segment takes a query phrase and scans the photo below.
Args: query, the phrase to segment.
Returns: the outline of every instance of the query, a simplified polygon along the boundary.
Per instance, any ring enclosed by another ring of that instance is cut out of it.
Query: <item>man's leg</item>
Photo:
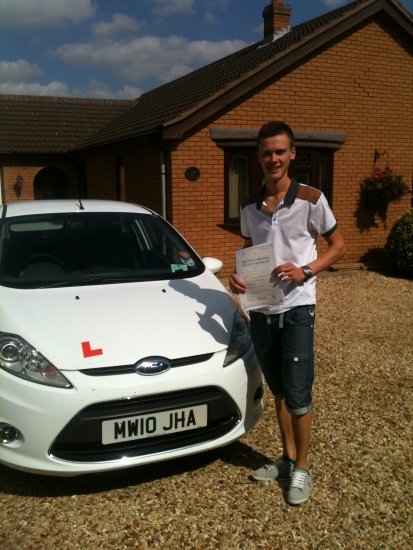
[[[312,411],[311,411],[303,415],[292,415],[292,428],[293,428],[296,451],[295,468],[301,468],[308,471],[309,469],[308,457],[309,451],[311,430],[312,416]]]
[[[275,398],[276,413],[280,429],[281,436],[283,448],[283,452],[284,456],[289,458],[290,460],[295,461],[296,459],[296,446],[294,436],[291,414],[287,410],[285,406],[285,399]]]
[[[275,399],[276,411],[281,434],[284,455],[295,462],[295,467],[301,468],[307,470],[309,469],[308,459],[310,440],[312,417],[312,411],[302,415],[291,415],[287,410],[285,406],[285,399]]]

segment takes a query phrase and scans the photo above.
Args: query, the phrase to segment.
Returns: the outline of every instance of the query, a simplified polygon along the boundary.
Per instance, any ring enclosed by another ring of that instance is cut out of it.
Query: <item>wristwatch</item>
[[[311,268],[308,266],[302,266],[301,268],[304,274],[305,278],[304,280],[306,281],[313,276],[313,274]]]

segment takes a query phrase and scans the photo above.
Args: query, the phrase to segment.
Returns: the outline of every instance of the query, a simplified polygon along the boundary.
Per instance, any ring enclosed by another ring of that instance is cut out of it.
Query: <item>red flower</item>
[[[374,168],[372,173],[364,178],[359,184],[363,194],[370,194],[370,196],[375,198],[376,201],[385,201],[387,202],[398,199],[399,200],[409,192],[409,187],[403,176],[394,174],[394,172],[390,166],[386,166],[383,170],[379,167]]]

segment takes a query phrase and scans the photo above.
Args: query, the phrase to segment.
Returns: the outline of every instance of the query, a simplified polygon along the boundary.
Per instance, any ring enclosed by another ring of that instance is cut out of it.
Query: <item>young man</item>
[[[284,294],[284,303],[251,311],[251,332],[254,346],[268,385],[274,395],[283,448],[283,456],[274,462],[263,466],[251,474],[256,481],[267,481],[282,477],[291,477],[287,500],[289,504],[296,505],[306,502],[309,498],[312,484],[308,461],[312,415],[311,393],[314,373],[313,340],[315,313],[315,275],[340,259],[345,253],[344,242],[338,230],[336,221],[323,194],[316,189],[289,179],[288,170],[291,160],[295,158],[294,136],[290,127],[282,122],[273,121],[264,125],[259,132],[257,140],[259,161],[265,176],[265,184],[261,190],[246,198],[241,205],[241,232],[245,240],[244,248],[270,242],[274,243],[276,263],[272,272],[278,279]],[[235,272],[229,279],[230,289],[235,293],[246,292],[246,285]],[[316,242],[320,233],[327,243],[327,250],[317,258]]]

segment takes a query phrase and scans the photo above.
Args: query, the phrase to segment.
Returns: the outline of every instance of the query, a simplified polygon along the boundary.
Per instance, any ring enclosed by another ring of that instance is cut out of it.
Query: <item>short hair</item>
[[[294,146],[294,135],[292,130],[289,125],[281,121],[270,121],[263,125],[259,131],[257,138],[257,148],[259,148],[261,141],[268,138],[283,134],[286,134],[289,140],[291,150]]]

